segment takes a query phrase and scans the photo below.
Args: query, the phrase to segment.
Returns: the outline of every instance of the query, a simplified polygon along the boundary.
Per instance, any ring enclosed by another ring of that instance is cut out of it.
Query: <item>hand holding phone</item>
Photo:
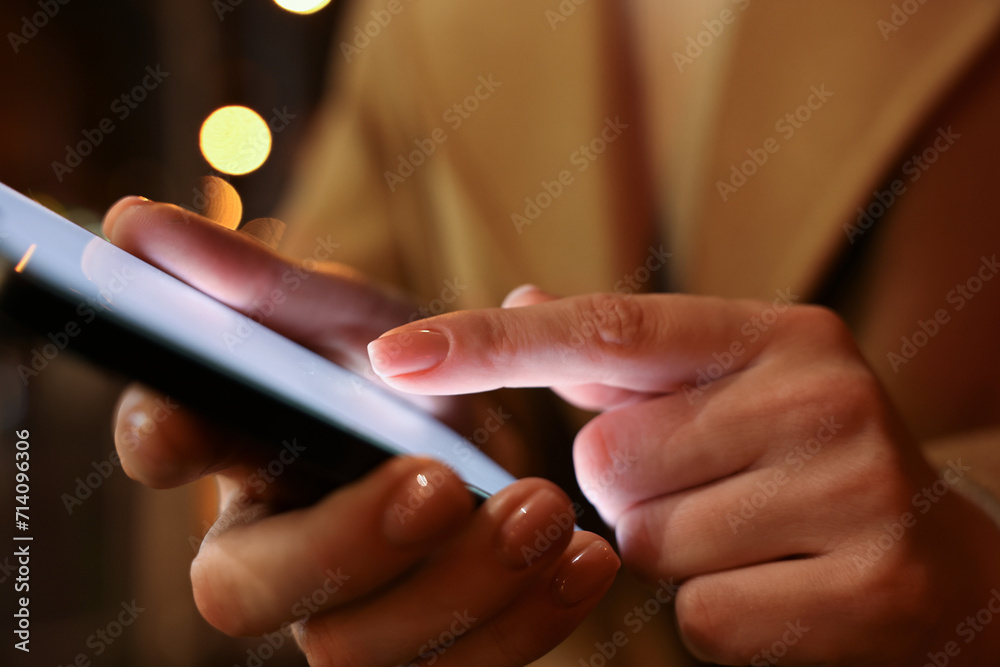
[[[475,513],[463,484],[449,467],[424,459],[395,457],[309,507],[274,516],[268,492],[288,481],[283,478],[255,493],[256,471],[234,455],[199,418],[181,409],[142,443],[151,450],[146,482],[159,486],[173,486],[216,471],[224,509],[191,568],[195,598],[205,618],[231,635],[283,631],[294,634],[313,665],[352,662],[386,665],[432,660],[438,665],[520,665],[547,652],[581,621],[608,588],[619,562],[607,543],[593,534],[573,530],[574,508],[560,490],[545,480],[529,479],[510,484],[488,499]],[[253,266],[278,280],[290,266],[262,247],[241,244],[230,253],[243,259],[229,266],[219,265],[227,236],[202,219],[192,218],[188,227],[171,226],[178,212],[170,206],[127,204],[110,231],[115,242],[236,306],[247,307],[246,289],[267,293],[267,287],[248,288]],[[303,300],[289,310],[277,311],[267,323],[316,348],[327,350],[326,327],[310,327],[310,319],[348,316],[330,306],[351,303],[356,307],[353,324],[390,328],[391,308],[364,308],[363,281],[321,290],[322,272],[313,283],[302,285],[288,297]],[[137,415],[151,415],[157,397],[139,389],[123,398],[118,428],[127,431]],[[126,468],[133,472],[137,453],[120,446]],[[363,355],[364,345],[381,331],[357,335]]]

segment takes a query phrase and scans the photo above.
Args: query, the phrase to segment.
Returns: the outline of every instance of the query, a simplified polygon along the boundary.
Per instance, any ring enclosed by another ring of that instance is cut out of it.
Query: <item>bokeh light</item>
[[[200,147],[203,155],[212,167],[223,173],[234,175],[242,175],[254,171],[264,163],[270,152],[272,141],[271,133],[264,119],[251,109],[241,106],[227,106],[214,111],[203,123],[200,133]]]
[[[280,7],[288,11],[299,14],[312,14],[322,9],[328,5],[331,0],[275,0],[276,4]]]

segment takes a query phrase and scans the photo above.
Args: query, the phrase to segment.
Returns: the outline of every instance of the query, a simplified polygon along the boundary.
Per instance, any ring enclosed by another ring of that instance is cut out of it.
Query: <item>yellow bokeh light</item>
[[[328,5],[331,0],[275,0],[275,3],[280,7],[288,11],[299,14],[312,14],[322,9]]]
[[[234,175],[242,175],[254,171],[264,163],[270,152],[272,141],[271,133],[264,119],[251,109],[241,106],[227,106],[214,111],[203,123],[200,133],[200,148],[205,159],[217,170],[223,173]]]

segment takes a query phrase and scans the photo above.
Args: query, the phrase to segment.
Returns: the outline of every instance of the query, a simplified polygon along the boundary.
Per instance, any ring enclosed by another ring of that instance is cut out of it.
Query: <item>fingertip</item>
[[[568,607],[573,607],[597,596],[603,596],[611,586],[621,566],[621,560],[609,544],[598,536],[590,533],[578,532],[564,554],[562,561],[552,579],[551,590],[553,597],[558,604]]]
[[[151,407],[155,407],[156,396],[141,386],[133,385],[123,392],[116,412],[114,437],[116,448],[124,470],[129,477],[154,489],[171,488],[179,484],[180,466],[169,454],[169,447],[159,441],[158,425],[152,413]]]
[[[401,459],[399,465],[403,468],[398,480],[393,485],[394,492],[386,504],[383,516],[383,534],[388,542],[396,546],[412,546],[431,540],[437,540],[461,526],[463,519],[471,516],[474,506],[472,495],[453,471],[443,463],[432,459],[415,458],[411,459]]]
[[[495,548],[499,561],[512,570],[523,570],[541,561],[549,561],[563,552],[572,538],[576,519],[576,508],[562,489],[547,480],[527,479],[519,482],[487,501],[488,510],[500,520],[495,539]]]
[[[102,231],[105,237],[111,242],[115,242],[115,229],[118,222],[126,211],[135,206],[151,203],[151,200],[141,196],[130,195],[120,199],[111,206],[106,213],[102,225]]]
[[[395,332],[391,332],[369,343],[368,348],[369,360],[375,373],[385,381],[399,376],[432,370],[441,364],[449,355],[451,343],[446,335],[436,331],[424,330]]]
[[[167,396],[159,394],[139,384],[128,386],[121,396],[115,413],[114,438],[117,452],[124,471],[131,478],[154,489],[173,488],[199,479],[229,460],[232,445],[195,415],[189,413]]]

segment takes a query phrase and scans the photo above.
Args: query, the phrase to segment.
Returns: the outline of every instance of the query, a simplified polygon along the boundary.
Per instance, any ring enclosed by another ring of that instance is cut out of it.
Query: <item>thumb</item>
[[[249,235],[241,234],[200,215],[173,205],[155,202],[139,197],[127,197],[114,204],[106,213],[103,225],[104,234],[113,244],[246,314],[269,292],[271,284],[280,284],[280,276],[292,265]]]
[[[252,235],[233,231],[185,209],[136,197],[128,197],[114,204],[104,218],[104,233],[113,244],[286,336],[315,348],[339,348],[347,344],[363,349],[372,332],[396,326],[413,310],[404,300],[382,293],[378,286],[346,266],[327,262],[333,247],[319,239],[312,256],[322,264],[312,260],[300,262],[284,256],[267,246],[267,239],[281,230],[268,220],[251,221]]]

